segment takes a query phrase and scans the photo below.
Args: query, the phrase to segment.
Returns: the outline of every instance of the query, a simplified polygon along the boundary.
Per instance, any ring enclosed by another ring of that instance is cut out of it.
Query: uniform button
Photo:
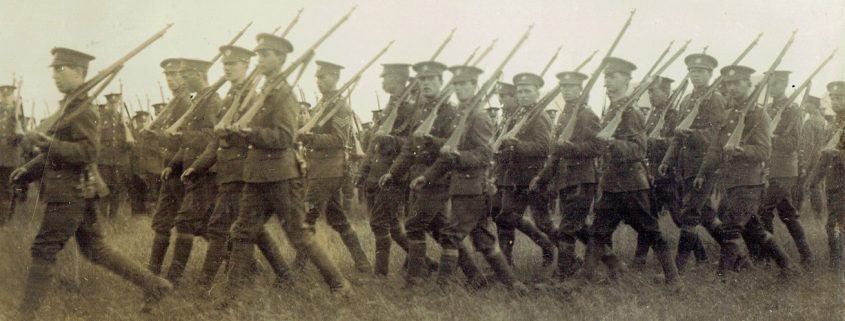
[[[248,145],[248,149],[253,149],[253,145]]]
[[[216,150],[221,151],[222,149],[222,147],[218,147],[218,149]]]

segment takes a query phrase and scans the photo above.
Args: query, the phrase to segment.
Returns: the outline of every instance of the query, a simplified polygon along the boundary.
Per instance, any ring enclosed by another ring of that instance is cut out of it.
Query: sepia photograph
[[[462,321],[561,320],[790,320],[845,321],[845,51],[845,2],[838,0],[596,0],[189,0],[67,0],[5,1],[0,7],[0,163],[0,321],[83,321],[458,320]]]

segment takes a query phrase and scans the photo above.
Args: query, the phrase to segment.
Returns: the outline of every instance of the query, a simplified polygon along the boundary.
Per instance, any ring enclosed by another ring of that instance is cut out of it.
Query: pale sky
[[[476,46],[486,47],[493,38],[499,38],[498,45],[480,66],[491,73],[529,25],[535,24],[532,34],[504,71],[506,81],[519,72],[539,73],[558,46],[564,46],[559,57],[545,77],[548,90],[555,82],[554,73],[573,68],[594,50],[600,50],[595,59],[582,72],[591,74],[633,7],[638,10],[628,31],[613,54],[639,65],[633,77],[637,81],[671,40],[675,40],[677,49],[686,39],[693,39],[687,53],[700,52],[704,46],[723,65],[729,64],[758,33],[765,32],[759,44],[742,63],[761,71],[768,68],[793,29],[799,29],[795,42],[778,69],[793,70],[791,81],[797,86],[835,48],[845,41],[845,2],[838,0],[734,0],[680,1],[674,0],[594,1],[404,0],[317,1],[287,0],[192,1],[160,0],[136,1],[95,0],[83,1],[52,0],[24,1],[0,1],[0,40],[4,45],[0,68],[0,84],[10,83],[13,72],[24,78],[23,99],[28,115],[33,101],[38,119],[46,115],[45,100],[53,111],[60,97],[49,76],[50,49],[59,46],[81,50],[96,56],[89,75],[107,66],[170,22],[176,23],[165,36],[128,63],[118,77],[123,80],[125,97],[133,110],[137,107],[136,94],[145,105],[147,94],[153,102],[160,102],[157,81],[165,82],[158,62],[169,57],[209,59],[238,31],[251,20],[254,24],[237,44],[250,49],[255,46],[255,34],[287,25],[300,7],[304,9],[300,22],[288,36],[295,48],[288,61],[297,57],[354,4],[360,5],[348,22],[317,50],[317,58],[346,66],[341,84],[392,39],[396,42],[379,63],[412,63],[427,60],[452,27],[457,28],[454,38],[438,60],[449,65],[461,64]],[[376,107],[376,93],[385,104],[387,96],[380,88],[380,65],[374,65],[364,76],[352,97],[354,110],[366,121]],[[841,52],[815,79],[812,94],[822,96],[826,82],[845,79],[845,52]],[[307,100],[313,102],[316,89],[312,63],[301,83]],[[685,69],[681,58],[663,75],[679,80],[684,77]],[[604,95],[600,80],[592,93],[591,105],[598,111],[601,107]],[[211,82],[223,73],[219,62],[210,73]],[[116,81],[105,93],[119,90]]]

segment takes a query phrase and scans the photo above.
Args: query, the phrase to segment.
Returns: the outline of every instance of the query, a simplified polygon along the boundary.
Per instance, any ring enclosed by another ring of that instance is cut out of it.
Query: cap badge
[[[734,76],[736,74],[736,70],[732,69],[728,71],[728,75],[730,76]]]
[[[702,63],[702,59],[700,58],[696,58],[695,61],[695,63]]]
[[[225,52],[225,55],[228,57],[232,55],[232,51],[231,49],[227,49]]]

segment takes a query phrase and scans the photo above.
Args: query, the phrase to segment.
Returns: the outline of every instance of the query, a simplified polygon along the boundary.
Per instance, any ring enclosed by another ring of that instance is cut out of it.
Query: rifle
[[[415,129],[412,135],[416,137],[422,137],[429,134],[432,128],[437,117],[438,112],[440,107],[449,100],[450,96],[454,93],[454,88],[451,82],[441,90],[436,97],[438,97],[435,104],[433,109],[429,113],[426,117],[422,124]],[[472,57],[471,55],[464,63],[463,65],[467,65],[471,61]]]
[[[538,75],[542,78],[544,76],[551,66],[556,60],[562,47],[563,46],[559,46],[551,58],[542,70],[540,74]]]
[[[782,112],[792,104],[797,98],[800,93],[804,90],[804,98],[809,94],[809,86],[812,80],[817,74],[833,57],[838,50],[837,48],[821,63],[801,85],[793,91],[793,93],[789,96],[784,105],[785,107],[778,110],[775,115],[772,119],[770,129],[770,137],[774,132],[782,118]]]
[[[650,87],[652,82],[659,76],[685,51],[690,41],[688,40],[676,53],[655,72],[653,70],[657,67],[657,63],[661,62],[667,53],[669,48],[663,52],[658,60],[650,69],[644,78],[634,91],[628,98],[623,106],[596,136],[602,139],[611,139],[616,130],[621,122],[624,111],[631,107],[638,101],[640,96]]]
[[[263,91],[256,97],[255,101],[251,101],[251,105],[235,124],[237,126],[246,128],[264,104],[264,101],[270,93],[281,88],[286,84],[286,78],[298,68],[308,62],[315,54],[315,50],[346,21],[352,13],[356,10],[357,6],[354,6],[309,48],[297,59],[272,80],[268,78],[265,83]]]
[[[22,137],[25,132],[20,120],[24,119],[23,117],[23,104],[21,94],[20,95],[23,85],[23,79],[21,78],[18,82],[16,88],[17,89],[13,100],[14,109],[13,115],[14,119],[13,130],[13,137]]]
[[[686,90],[689,84],[689,75],[688,73],[679,85],[671,94],[667,102],[667,106],[661,114],[656,125],[651,131],[648,136],[650,138],[657,139],[662,138],[662,132],[665,125],[665,119],[666,115],[670,109],[675,109],[680,104],[681,98]]]
[[[385,53],[392,45],[394,41],[390,41],[383,49],[367,62],[367,64],[363,67],[333,95],[327,99],[320,102],[320,106],[316,110],[318,111],[303,127],[299,129],[298,134],[308,133],[316,126],[323,126],[340,110],[339,105],[335,104],[336,101],[343,98],[345,92],[349,89],[354,87],[360,79],[363,73]],[[345,94],[348,96],[352,92]]]
[[[296,24],[297,24],[304,9],[302,8],[298,10],[297,14],[294,18],[288,25],[285,30],[284,30],[280,36],[284,39]],[[279,27],[272,33],[274,34],[278,31]]]
[[[578,99],[575,108],[576,108],[575,112],[564,127],[558,139],[559,142],[564,142],[569,141],[574,133],[575,126],[577,121],[576,115],[581,108],[585,107],[589,94],[593,86],[594,86],[605,66],[604,62],[606,58],[611,56],[618,44],[630,25],[636,10],[632,10],[626,22],[612,44],[599,65],[591,76]]]
[[[481,61],[483,61],[492,50],[495,46],[498,40],[498,38],[492,40],[491,43],[482,53],[472,64],[473,66],[477,66],[479,65]]]
[[[229,46],[234,45],[243,35],[247,29],[251,26],[253,22],[249,22],[246,26],[239,31],[226,45]],[[212,65],[217,62],[218,59],[222,57],[222,52],[218,52],[210,61]]]
[[[707,90],[704,94],[699,97],[693,104],[693,108],[691,110],[681,121],[676,128],[676,130],[688,130],[697,117],[702,103],[707,100],[717,91],[722,80],[721,74]],[[738,65],[744,58],[757,44],[763,33],[760,33],[730,65]],[[705,47],[705,52],[707,48]]]
[[[237,90],[231,105],[215,126],[214,130],[218,132],[224,130],[231,125],[235,115],[237,114],[243,104],[248,103],[254,95],[260,74],[257,72],[258,68],[256,66],[244,81],[244,85],[241,89]],[[247,95],[243,100],[242,98],[245,92]]]
[[[181,127],[187,120],[197,112],[197,108],[203,105],[216,94],[219,89],[226,81],[225,77],[220,77],[216,82],[202,90],[191,102],[190,107],[183,113],[181,117],[164,130],[164,133],[170,135],[178,135]]]
[[[123,124],[126,143],[130,144],[134,144],[136,140],[133,133],[135,130],[134,126],[131,121],[131,116],[127,106],[124,102],[122,105],[125,112],[127,116],[127,119],[123,119],[123,117],[121,117]],[[123,114],[119,110],[118,113]]]
[[[502,73],[502,70],[528,38],[534,25],[530,25],[526,31],[505,58],[493,72],[484,84],[468,102],[465,107],[465,112],[462,114],[457,126],[452,132],[443,145],[440,150],[440,154],[453,154],[458,152],[458,146],[466,129],[466,123],[470,115],[474,113],[480,103],[489,98]]]
[[[419,80],[416,76],[410,84],[406,87],[393,104],[388,104],[385,109],[390,109],[388,116],[384,118],[375,133],[375,136],[385,136],[390,134],[395,124],[398,114],[398,109],[402,102],[406,100],[418,85]],[[434,61],[440,54],[446,46],[451,40],[455,32],[455,28],[453,28],[431,57],[430,61]]]
[[[740,146],[741,139],[745,128],[745,117],[748,111],[756,105],[760,94],[762,93],[764,87],[767,87],[770,78],[780,63],[783,57],[791,46],[794,41],[795,34],[798,32],[794,30],[791,35],[791,36],[772,64],[764,75],[760,83],[758,83],[746,101],[737,120],[737,124],[728,140],[723,148],[727,150],[730,149],[735,149]]]
[[[352,111],[352,120],[353,124],[352,129],[352,141],[353,139],[352,154],[353,158],[361,159],[366,156],[363,149],[362,145],[360,141],[360,134],[362,130],[360,124],[360,120],[356,114]]]
[[[160,82],[161,81],[157,81],[158,86],[160,94],[161,99],[161,103],[166,103],[166,100],[164,95],[163,88]]]

